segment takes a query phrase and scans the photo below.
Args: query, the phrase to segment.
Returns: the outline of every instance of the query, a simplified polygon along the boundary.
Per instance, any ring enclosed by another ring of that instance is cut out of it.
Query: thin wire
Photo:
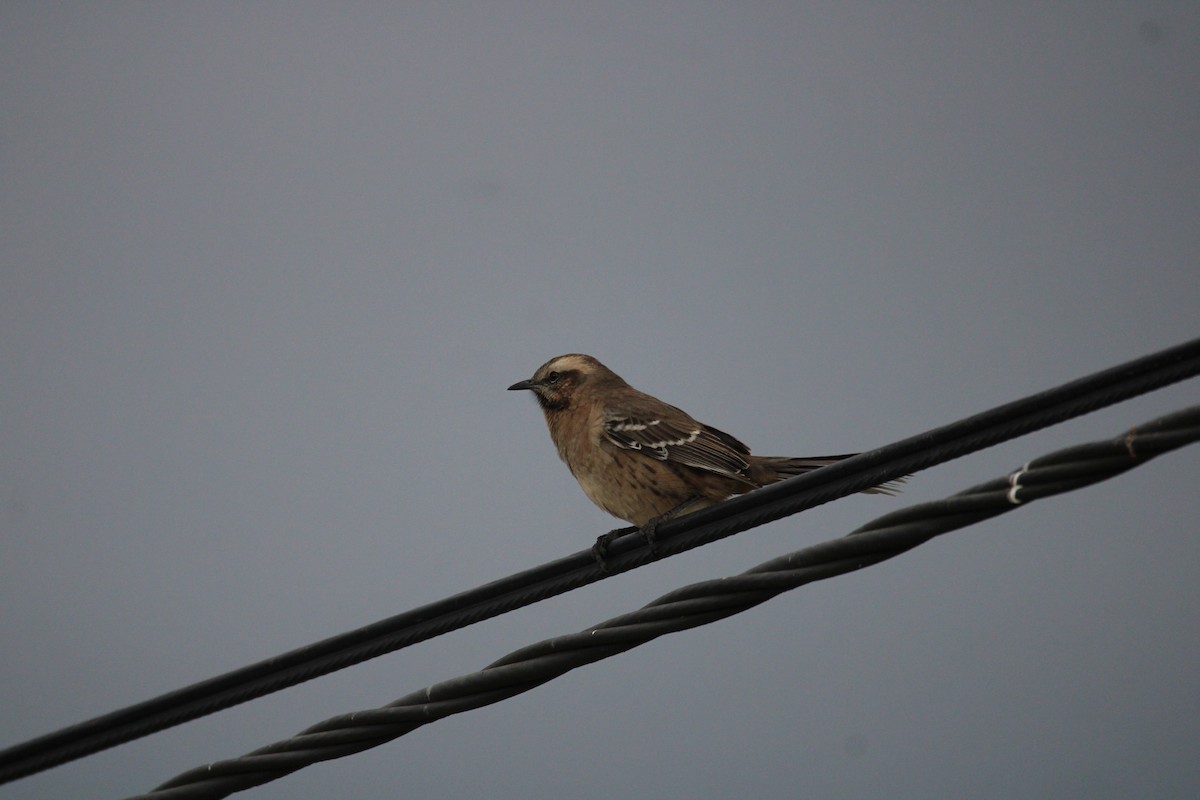
[[[651,553],[640,536],[627,536],[612,542],[604,571],[585,550],[346,633],[329,638],[0,750],[0,785],[394,651],[657,560],[830,501],[1117,402],[1200,374],[1200,339],[1196,339],[765,488],[663,524],[658,530],[656,553]]]
[[[639,609],[574,634],[556,637],[516,650],[481,670],[411,693],[383,707],[333,717],[290,737],[236,758],[216,762],[184,772],[150,792],[127,800],[214,800],[279,778],[312,764],[360,752],[383,744],[439,719],[495,703],[539,686],[576,668],[611,657],[669,633],[690,629],[740,613],[793,588],[874,565],[914,548],[939,535],[1006,513],[1033,501],[1090,485],[1121,473],[1166,452],[1200,440],[1200,405],[1138,427],[1114,439],[1068,448],[1032,461],[1014,473],[976,486],[942,500],[920,504],[882,516],[845,536],[779,557],[739,575],[682,587]]]

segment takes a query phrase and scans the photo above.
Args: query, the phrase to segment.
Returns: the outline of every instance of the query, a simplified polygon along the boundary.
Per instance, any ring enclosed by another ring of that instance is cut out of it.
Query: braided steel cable
[[[669,633],[690,629],[740,613],[790,589],[873,565],[901,554],[937,536],[1003,514],[1029,502],[1079,488],[1110,478],[1161,454],[1200,440],[1200,405],[1139,426],[1114,439],[1068,448],[1032,461],[1007,476],[984,483],[941,500],[912,506],[880,517],[849,534],[776,558],[737,576],[691,584],[674,591],[633,612],[619,616],[577,633],[553,638],[519,649],[477,672],[463,675],[405,696],[384,707],[336,716],[296,735],[240,756],[187,771],[134,800],[211,800],[279,778],[312,764],[376,747],[443,717],[486,706],[536,687],[578,667],[607,658]]]
[[[966,454],[1200,374],[1200,339],[1195,339],[1051,389],[664,523],[658,528],[656,553],[652,553],[640,536],[627,536],[613,542],[603,570],[588,549],[485,585],[21,743],[0,751],[0,784],[14,780],[298,684],[600,580],[604,578],[883,483]]]

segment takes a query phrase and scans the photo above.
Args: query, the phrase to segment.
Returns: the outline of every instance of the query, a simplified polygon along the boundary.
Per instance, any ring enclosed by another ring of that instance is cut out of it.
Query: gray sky
[[[615,522],[589,503],[557,459],[532,398],[503,390],[557,353],[591,352],[629,380],[772,455],[816,455],[878,446],[1200,334],[1200,5],[1180,2],[975,4],[843,3],[69,4],[5,2],[0,15],[0,582],[0,746],[14,743],[586,547]],[[497,706],[435,724],[378,750],[307,770],[244,796],[267,798],[488,797],[1193,797],[1200,793],[1199,450],[1193,447],[1105,484],[954,534],[885,565],[794,592],[740,617],[653,643]],[[1200,399],[1195,381],[917,475],[900,499],[858,496],[0,789],[3,798],[118,797],[148,789],[185,768],[245,752],[339,712],[374,707],[547,636],[579,630],[692,581],[736,573],[773,556],[843,533],[884,512],[962,489],[1061,446],[1102,438]]]

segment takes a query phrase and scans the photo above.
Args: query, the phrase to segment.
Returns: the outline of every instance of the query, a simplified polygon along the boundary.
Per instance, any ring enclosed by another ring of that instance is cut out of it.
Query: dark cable
[[[298,734],[238,757],[217,762],[184,772],[150,792],[127,800],[212,800],[283,777],[306,766],[379,746],[440,718],[489,705],[539,686],[576,668],[616,655],[668,633],[694,628],[744,611],[793,588],[874,565],[914,548],[939,535],[1003,514],[1029,502],[1093,484],[1138,466],[1156,456],[1200,440],[1200,405],[1142,425],[1115,439],[1068,448],[1033,461],[1008,476],[984,483],[941,500],[917,505],[882,516],[842,538],[827,541],[772,560],[736,576],[684,586],[639,609],[574,634],[547,639],[511,653],[479,671],[452,679],[402,697],[386,706],[330,718]]]
[[[303,682],[565,592],[603,578],[882,483],[1181,380],[1200,374],[1200,339],[1196,339],[864,454],[668,522],[658,529],[658,554],[652,554],[639,536],[626,536],[612,543],[604,572],[586,550],[450,597],[59,730],[0,751],[0,785]]]

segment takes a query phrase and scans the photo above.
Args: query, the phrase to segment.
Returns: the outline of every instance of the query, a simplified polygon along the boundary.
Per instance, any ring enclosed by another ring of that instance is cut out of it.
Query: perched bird
[[[698,422],[684,411],[636,389],[590,355],[568,354],[553,358],[537,369],[532,378],[514,383],[508,390],[532,390],[542,410],[557,451],[589,498],[603,510],[638,527],[652,546],[656,524],[678,515],[707,507],[730,497],[840,461],[854,454],[799,458],[756,456],[740,440],[718,429]],[[598,538],[593,551],[602,565],[610,541],[629,530],[620,528]],[[897,490],[889,483],[865,491],[892,495]]]

